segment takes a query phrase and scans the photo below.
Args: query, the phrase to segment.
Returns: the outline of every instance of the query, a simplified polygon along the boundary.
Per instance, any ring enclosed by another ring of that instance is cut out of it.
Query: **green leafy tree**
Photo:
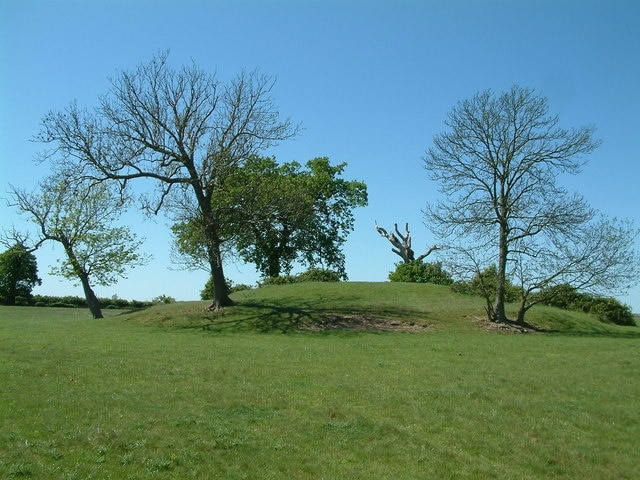
[[[168,63],[168,53],[156,56],[133,71],[123,71],[111,80],[111,87],[93,111],[83,110],[73,103],[63,111],[52,112],[44,117],[42,130],[36,139],[54,144],[55,161],[67,164],[69,169],[98,181],[113,179],[125,184],[143,179],[156,185],[156,191],[145,198],[147,211],[154,214],[164,210],[180,222],[191,221],[198,228],[207,265],[215,286],[212,308],[216,309],[233,303],[227,293],[223,265],[224,218],[215,213],[213,199],[217,192],[225,189],[228,174],[252,156],[297,133],[298,128],[287,119],[281,119],[271,97],[274,80],[258,72],[242,72],[225,85],[194,65],[175,70]]]
[[[340,177],[346,164],[332,166],[327,158],[316,158],[306,162],[306,169],[296,162],[278,164],[274,158],[254,156],[227,177],[226,189],[216,192],[212,200],[215,213],[226,227],[220,233],[229,246],[235,249],[244,261],[255,264],[265,279],[289,274],[295,261],[314,267],[320,266],[336,271],[341,277],[345,277],[345,261],[342,247],[354,224],[353,209],[367,204],[366,185],[361,182],[344,180]],[[194,264],[204,256],[198,218],[174,225],[173,230],[179,252],[191,259]]]
[[[593,139],[593,127],[570,129],[558,127],[558,116],[549,115],[547,100],[529,89],[515,86],[500,95],[485,91],[459,103],[452,109],[445,123],[449,130],[434,137],[433,144],[423,159],[430,178],[438,183],[447,200],[428,205],[425,211],[426,222],[447,244],[454,273],[478,274],[488,265],[497,265],[495,300],[488,297],[487,314],[492,321],[506,321],[507,279],[512,278],[522,293],[517,322],[524,323],[525,312],[535,303],[533,293],[554,284],[568,283],[582,289],[621,289],[637,281],[640,262],[634,249],[635,228],[617,220],[597,219],[595,213],[581,196],[570,193],[556,182],[564,174],[578,174],[584,162],[583,158],[597,147],[599,142]]]
[[[26,299],[30,298],[33,287],[40,284],[41,280],[37,274],[37,264],[35,256],[24,246],[20,244],[15,244],[0,255],[0,302],[5,305],[15,305],[18,299],[22,298]]]
[[[334,270],[346,278],[344,256],[342,248],[354,225],[353,209],[367,204],[366,186],[363,182],[343,180],[340,176],[346,167],[345,163],[332,166],[328,158],[322,157],[307,161],[305,170],[295,161],[278,166],[274,159],[257,159],[239,172],[240,180],[239,196],[234,203],[241,205],[241,212],[236,218],[242,219],[237,225],[236,246],[240,255],[245,261],[254,263],[264,277],[273,277],[289,273],[295,260],[312,267],[321,267]]]
[[[142,242],[126,227],[118,227],[113,225],[118,218],[124,206],[118,193],[110,189],[108,183],[100,183],[93,185],[78,182],[68,175],[59,174],[48,178],[41,182],[39,192],[29,193],[11,186],[12,203],[21,213],[28,214],[39,230],[39,238],[36,247],[47,241],[54,241],[61,245],[65,253],[65,258],[52,268],[52,273],[69,279],[78,280],[82,286],[87,304],[94,318],[103,318],[100,303],[93,289],[93,283],[104,286],[111,285],[124,276],[127,268],[145,264],[147,258],[136,252]]]

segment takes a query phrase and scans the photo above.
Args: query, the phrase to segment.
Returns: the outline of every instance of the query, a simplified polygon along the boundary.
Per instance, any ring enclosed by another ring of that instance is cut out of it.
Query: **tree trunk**
[[[508,230],[504,222],[500,222],[499,245],[499,253],[495,305],[492,320],[496,322],[506,322],[507,319],[505,311],[505,292],[506,268],[508,253],[508,245],[507,240]]]
[[[72,245],[66,237],[62,236],[58,239],[62,244],[74,271],[75,275],[80,279],[87,303],[89,309],[94,319],[99,319],[103,318],[99,301],[91,287],[89,279],[89,276],[81,265],[76,256]]]
[[[272,254],[268,256],[268,268],[267,277],[271,278],[275,277],[279,277],[281,272],[280,269],[280,263],[279,258],[276,254]]]
[[[222,264],[221,257],[220,245],[217,240],[213,245],[210,245],[208,253],[211,272],[211,276],[213,283],[214,296],[212,304],[209,307],[210,310],[218,310],[226,306],[233,305],[233,302],[229,296],[227,290],[227,286]]]
[[[526,312],[530,309],[532,305],[530,303],[527,307],[527,302],[529,297],[528,292],[525,291],[521,296],[519,309],[516,321],[516,324],[524,326],[525,324],[525,316]]]
[[[15,282],[12,278],[10,281],[10,285],[6,295],[4,305],[10,306],[14,306],[16,302],[17,294],[17,290],[15,286],[17,282]]]
[[[211,200],[211,191],[207,195],[203,194],[201,189],[194,187],[204,225],[203,231],[206,244],[207,254],[213,286],[214,297],[212,304],[207,308],[210,310],[219,310],[226,306],[234,305],[230,298],[227,291],[227,286],[222,263],[221,242],[218,232],[218,223],[212,209]],[[194,171],[192,176],[197,177]]]
[[[88,307],[94,319],[102,319],[103,317],[99,300],[90,286],[89,279],[87,275],[80,275],[80,278],[83,288]]]

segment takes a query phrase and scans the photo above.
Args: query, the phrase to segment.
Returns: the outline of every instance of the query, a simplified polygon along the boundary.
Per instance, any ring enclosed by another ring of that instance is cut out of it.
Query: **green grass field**
[[[480,299],[451,295],[447,289],[425,284],[289,284],[233,294],[238,305],[219,313],[205,312],[203,302],[169,304],[130,314],[106,310],[106,320],[92,320],[87,310],[0,306],[0,478],[69,479],[493,479],[636,479],[640,466],[640,328],[605,325],[585,315],[543,308],[531,312],[530,322],[549,333],[512,334],[485,328]],[[393,328],[412,324],[408,331],[361,330],[369,325]],[[337,322],[346,329],[323,328]]]

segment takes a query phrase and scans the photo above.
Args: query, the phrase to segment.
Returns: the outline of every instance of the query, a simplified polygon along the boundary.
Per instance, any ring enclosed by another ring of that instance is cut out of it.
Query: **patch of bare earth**
[[[539,331],[534,328],[513,323],[507,323],[491,322],[485,317],[473,317],[472,322],[484,330],[505,333],[517,334],[528,333],[535,333]]]
[[[410,322],[359,315],[328,315],[322,319],[310,324],[302,328],[313,331],[347,330],[351,331],[383,331],[406,332],[423,332],[429,329],[429,325],[422,325],[414,322]]]

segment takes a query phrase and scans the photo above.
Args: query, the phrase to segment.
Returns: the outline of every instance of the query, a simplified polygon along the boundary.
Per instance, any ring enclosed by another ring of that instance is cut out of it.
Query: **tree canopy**
[[[304,167],[296,162],[278,164],[274,158],[254,156],[238,167],[227,177],[226,188],[218,190],[212,198],[212,209],[225,226],[221,234],[229,246],[246,262],[253,263],[264,278],[288,274],[295,262],[332,269],[346,278],[344,257],[342,247],[354,224],[353,208],[367,204],[366,186],[363,182],[343,180],[340,176],[347,164],[330,165],[329,159],[323,157],[309,160]],[[195,218],[176,224],[173,228],[179,252],[189,258],[192,265],[196,265],[204,254],[198,226],[199,219]]]
[[[12,202],[21,213],[27,214],[38,227],[39,235],[35,248],[46,241],[54,241],[61,245],[65,253],[65,258],[52,268],[52,273],[70,279],[80,281],[90,310],[94,318],[102,318],[100,304],[92,288],[93,284],[106,286],[112,284],[125,275],[127,269],[145,263],[147,258],[136,251],[143,242],[133,234],[128,227],[113,225],[124,209],[121,197],[111,189],[111,185],[107,183],[90,184],[80,183],[63,174],[49,177],[41,182],[38,192],[29,193],[12,186]]]
[[[0,303],[7,305],[15,305],[21,298],[28,299],[34,286],[39,285],[41,281],[37,274],[37,264],[35,256],[22,244],[16,243],[4,252],[0,254]]]
[[[557,283],[568,283],[584,288],[611,288],[625,286],[637,279],[638,260],[632,244],[637,232],[627,223],[598,216],[581,195],[569,192],[557,182],[562,174],[579,174],[587,155],[600,144],[593,138],[594,128],[590,126],[570,129],[560,128],[558,116],[550,115],[547,100],[530,89],[515,86],[498,96],[488,89],[456,104],[445,122],[447,130],[435,137],[424,158],[424,164],[431,179],[438,183],[446,199],[427,206],[424,220],[448,245],[455,273],[473,277],[492,264],[498,265],[495,301],[488,301],[487,314],[494,321],[505,321],[505,293],[509,277],[522,288],[523,293],[518,320],[523,323],[530,293]]]

